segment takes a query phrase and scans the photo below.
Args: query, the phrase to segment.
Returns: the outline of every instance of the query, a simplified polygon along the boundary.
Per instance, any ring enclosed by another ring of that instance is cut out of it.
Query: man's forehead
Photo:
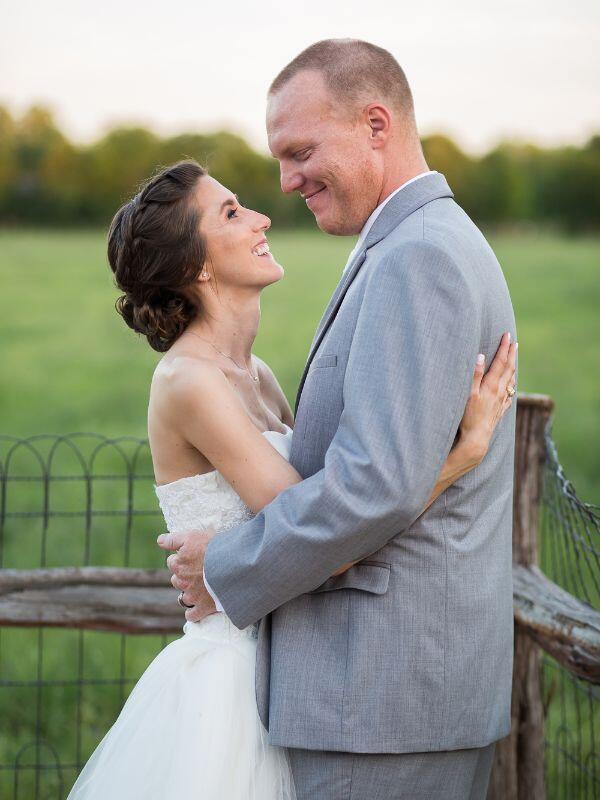
[[[325,93],[298,92],[296,87],[290,86],[290,91],[286,91],[287,85],[275,94],[269,97],[267,105],[266,123],[269,146],[274,156],[280,156],[286,154],[287,149],[294,149],[303,144],[309,139],[313,138],[317,131],[329,122],[334,122],[330,97]]]
[[[307,124],[297,124],[302,120],[290,120],[288,124],[284,122],[275,127],[268,126],[267,130],[269,147],[273,156],[281,158],[291,155],[299,149],[306,146],[314,136],[316,132],[314,124],[311,124],[309,116]]]

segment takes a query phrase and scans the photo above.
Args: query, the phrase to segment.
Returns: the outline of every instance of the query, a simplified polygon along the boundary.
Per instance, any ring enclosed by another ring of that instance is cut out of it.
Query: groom
[[[267,124],[270,150],[280,163],[282,191],[300,193],[326,234],[361,235],[316,332],[300,385],[290,461],[305,480],[287,489],[253,519],[220,535],[196,533],[197,563],[187,619],[199,619],[216,609],[201,577],[218,604],[240,629],[260,620],[256,668],[256,697],[272,745],[288,746],[299,800],[482,800],[486,794],[495,741],[509,732],[512,658],[511,542],[515,407],[498,424],[483,463],[454,483],[421,515],[457,432],[471,386],[472,368],[480,351],[490,364],[504,330],[516,334],[512,305],[501,268],[482,234],[457,204],[444,176],[427,168],[418,136],[411,92],[402,69],[386,50],[357,40],[326,40],[305,49],[273,81],[268,95]],[[359,562],[341,575],[329,576],[350,560]],[[165,537],[166,548],[183,537]]]

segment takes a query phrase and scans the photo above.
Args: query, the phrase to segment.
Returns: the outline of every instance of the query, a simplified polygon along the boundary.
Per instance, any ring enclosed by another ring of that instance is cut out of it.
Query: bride
[[[169,532],[211,527],[222,532],[257,513],[285,488],[301,478],[288,462],[293,422],[292,411],[272,371],[251,350],[259,326],[261,290],[283,278],[283,270],[270,253],[265,235],[271,221],[264,215],[241,206],[236,197],[192,160],[162,170],[115,214],[108,236],[108,258],[118,286],[123,291],[115,306],[129,327],[146,337],[152,349],[165,353],[155,369],[150,392],[148,427],[158,498]],[[113,724],[87,762],[67,798],[73,800],[294,800],[295,792],[286,750],[269,744],[256,707],[254,680],[256,625],[239,631],[224,613],[215,612],[196,623],[190,607],[181,637],[167,645],[145,670]],[[506,335],[485,378],[483,362],[475,364],[472,388],[456,441],[442,469],[428,505],[457,478],[477,465],[484,457],[494,428],[513,400],[488,377],[514,380],[515,352]]]

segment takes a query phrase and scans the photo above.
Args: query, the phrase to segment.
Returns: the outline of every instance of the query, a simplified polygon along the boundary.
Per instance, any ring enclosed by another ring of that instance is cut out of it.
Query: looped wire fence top
[[[157,556],[149,541],[143,541],[142,552],[131,553],[132,536],[138,525],[152,520],[162,528],[162,518],[154,495],[152,463],[147,440],[129,436],[110,438],[94,433],[76,433],[59,436],[42,434],[22,439],[4,435],[0,437],[0,567],[31,567],[34,552],[39,552],[38,566],[87,565],[128,566],[133,555],[142,557]],[[10,540],[4,535],[7,523],[11,525]]]

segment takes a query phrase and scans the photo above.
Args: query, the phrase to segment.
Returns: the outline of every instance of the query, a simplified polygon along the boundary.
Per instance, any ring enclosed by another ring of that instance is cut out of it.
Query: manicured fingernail
[[[511,335],[509,331],[508,333],[508,342],[512,341],[511,340]]]
[[[484,354],[480,353],[477,357],[477,363],[479,364],[483,364],[485,360],[485,358]]]
[[[156,541],[158,542],[156,543],[162,543],[164,540],[166,535],[162,534],[158,536]]]
[[[518,349],[518,342],[515,342],[515,349]]]

